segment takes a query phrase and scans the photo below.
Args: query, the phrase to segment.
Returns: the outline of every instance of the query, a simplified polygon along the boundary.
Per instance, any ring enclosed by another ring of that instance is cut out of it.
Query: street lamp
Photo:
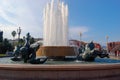
[[[79,61],[78,59],[80,54],[79,53],[79,48],[80,48],[81,48],[82,40],[82,32],[79,33],[80,37],[79,47],[78,49],[75,50],[77,50],[76,61],[76,62],[80,62]]]
[[[17,30],[18,36],[18,40],[19,42],[21,31],[22,29],[19,27]]]
[[[82,32],[80,32],[80,41],[82,41]]]
[[[109,36],[106,36],[106,44],[107,54],[108,52],[108,42]]]

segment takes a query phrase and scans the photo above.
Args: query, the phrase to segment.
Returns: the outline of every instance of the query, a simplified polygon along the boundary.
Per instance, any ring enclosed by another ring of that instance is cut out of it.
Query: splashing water
[[[44,36],[43,34],[44,40],[44,46],[68,46],[68,6],[66,5],[62,2],[58,1],[58,3],[59,4],[55,5],[54,0],[52,0],[51,3],[48,3],[44,10],[44,33],[43,31]]]

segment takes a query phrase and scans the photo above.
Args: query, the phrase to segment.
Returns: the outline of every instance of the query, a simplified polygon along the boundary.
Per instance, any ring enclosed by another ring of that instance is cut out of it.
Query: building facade
[[[109,42],[107,45],[109,53],[110,52],[115,54],[115,56],[116,56],[120,55],[120,41],[116,41],[118,42]]]

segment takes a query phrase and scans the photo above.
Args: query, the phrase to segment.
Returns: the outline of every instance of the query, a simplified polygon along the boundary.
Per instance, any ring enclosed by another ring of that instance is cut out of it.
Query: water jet
[[[58,57],[60,58],[61,56],[61,58],[67,56],[75,56],[74,48],[69,46],[68,37],[68,6],[66,5],[62,2],[58,1],[58,4],[56,5],[54,4],[54,0],[52,0],[50,4],[47,4],[47,5],[44,10],[44,34],[43,32],[44,37],[43,35],[44,41],[42,42],[44,42],[42,47],[40,47],[40,48],[37,52],[37,56],[46,56],[50,58],[50,57],[54,58],[53,57],[59,58]]]

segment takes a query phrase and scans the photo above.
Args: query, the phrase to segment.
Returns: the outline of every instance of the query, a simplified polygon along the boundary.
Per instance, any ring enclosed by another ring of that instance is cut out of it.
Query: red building
[[[114,53],[116,54],[114,55],[119,55],[120,53],[120,42],[110,42],[106,45],[108,46],[108,51]]]
[[[98,43],[93,43],[95,44],[95,48],[100,51],[101,51],[101,45]]]
[[[82,41],[76,40],[70,40],[69,42],[70,46],[74,46],[79,47],[82,45],[84,45],[84,47],[87,43]],[[93,43],[95,44],[95,48],[99,50],[101,50],[101,45],[98,43]]]
[[[81,45],[86,45],[86,43],[82,41],[76,40],[69,40],[70,47],[71,46],[81,47],[79,46]]]

